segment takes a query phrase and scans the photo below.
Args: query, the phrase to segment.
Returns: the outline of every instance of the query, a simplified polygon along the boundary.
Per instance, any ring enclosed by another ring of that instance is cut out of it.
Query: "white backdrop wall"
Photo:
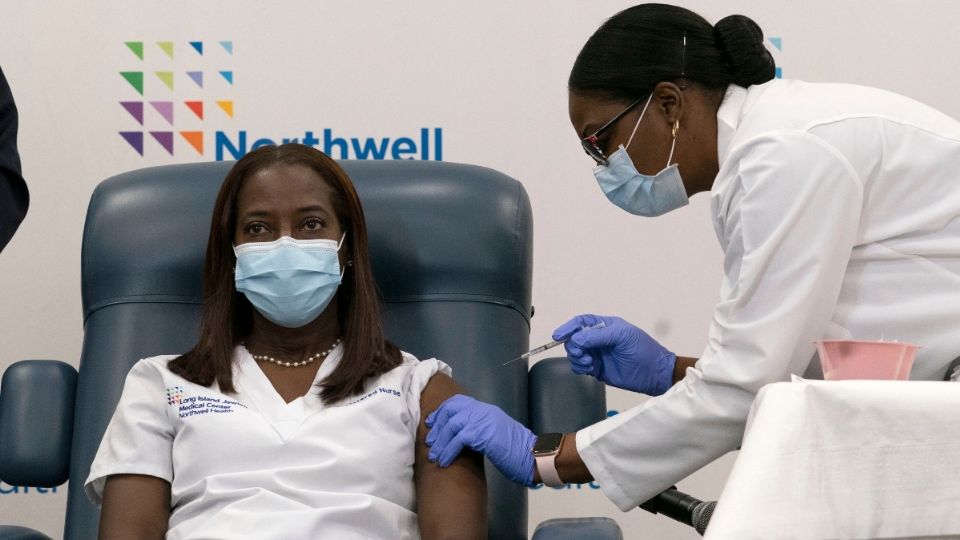
[[[27,220],[0,258],[0,369],[21,358],[54,358],[77,364],[82,336],[79,279],[80,241],[87,200],[97,183],[113,174],[148,165],[217,159],[218,150],[227,159],[245,131],[249,148],[259,139],[304,138],[309,130],[323,149],[327,133],[334,157],[374,156],[388,137],[385,156],[441,159],[493,167],[522,181],[531,198],[535,223],[534,304],[531,343],[546,341],[554,327],[579,311],[619,314],[645,328],[679,354],[696,356],[702,349],[720,278],[720,254],[710,222],[706,195],[696,196],[689,207],[655,220],[632,217],[609,204],[598,189],[566,115],[566,77],[579,48],[603,20],[632,2],[605,0],[359,2],[190,0],[81,2],[66,0],[0,3],[0,60],[20,109],[20,150],[32,200]],[[785,78],[871,84],[911,96],[960,118],[956,53],[960,48],[960,4],[952,1],[702,0],[681,3],[713,21],[732,13],[748,14],[761,25]],[[550,517],[606,515],[619,521],[627,538],[697,538],[691,530],[638,510],[622,514],[590,485],[561,490],[541,489],[531,493],[530,527]],[[65,487],[45,491],[0,485],[0,523],[31,526],[58,538],[62,534]],[[729,455],[680,483],[680,488],[706,499],[718,497],[734,455]],[[619,410],[637,404],[641,398],[622,392],[609,392],[609,407]],[[119,73],[143,72],[142,94]],[[120,133],[136,143],[137,131],[143,138],[142,155]],[[203,101],[202,119],[185,102]],[[142,102],[143,118],[132,104],[128,112],[119,102]],[[143,42],[140,55],[125,42]]]

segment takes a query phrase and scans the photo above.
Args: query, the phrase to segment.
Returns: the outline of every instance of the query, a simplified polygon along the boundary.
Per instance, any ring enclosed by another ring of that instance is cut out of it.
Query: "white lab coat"
[[[777,80],[745,89],[731,85],[718,112],[719,171],[710,194],[713,222],[725,256],[721,299],[714,309],[708,344],[695,367],[667,393],[577,433],[578,452],[606,495],[625,512],[740,444],[750,404],[759,389],[770,382],[789,380],[791,374],[819,375],[813,340],[832,338],[903,340],[921,345],[911,378],[942,380],[948,363],[960,354],[960,123],[928,107],[889,92],[849,85]]]
[[[449,367],[435,359],[420,361],[405,353],[402,365],[368,382],[365,393],[328,406],[323,404],[316,389],[286,404],[245,348],[237,346],[234,362],[235,395],[220,392],[216,384],[204,388],[168,371],[167,362],[176,356],[161,356],[141,360],[129,371],[118,407],[106,431],[84,488],[89,498],[99,505],[107,475],[129,473],[159,477],[171,483],[171,512],[167,538],[249,539],[334,538],[351,540],[388,538],[419,539],[413,471],[416,428],[420,419],[420,393],[435,372],[451,373]],[[342,344],[321,365],[315,381],[320,381],[332,371],[341,358]]]

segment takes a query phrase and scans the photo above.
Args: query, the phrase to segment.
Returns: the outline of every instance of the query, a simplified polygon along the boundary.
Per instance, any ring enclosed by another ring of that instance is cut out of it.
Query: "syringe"
[[[552,341],[537,347],[517,357],[502,364],[504,366],[520,360],[524,360],[529,358],[532,356],[540,353],[565,343],[569,340],[572,335],[572,334],[562,339]],[[595,325],[582,327],[582,329],[586,329],[605,328],[605,322],[601,321]]]

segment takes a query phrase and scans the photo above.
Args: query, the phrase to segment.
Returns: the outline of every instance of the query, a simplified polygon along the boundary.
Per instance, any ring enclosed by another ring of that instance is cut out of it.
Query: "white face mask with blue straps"
[[[235,279],[236,290],[243,293],[257,311],[273,323],[290,328],[302,327],[316,319],[329,304],[338,289],[343,273],[340,267],[338,253],[345,237],[345,232],[339,243],[334,240],[300,240],[285,236],[271,242],[256,242],[243,244],[233,247],[236,256]]]
[[[632,214],[647,217],[655,217],[687,205],[689,201],[677,164],[670,165],[676,142],[676,127],[674,128],[673,139],[666,167],[654,176],[640,174],[625,149],[630,145],[652,99],[652,92],[645,105],[626,145],[622,145],[608,159],[608,164],[595,166],[593,173],[604,194],[615,205]]]

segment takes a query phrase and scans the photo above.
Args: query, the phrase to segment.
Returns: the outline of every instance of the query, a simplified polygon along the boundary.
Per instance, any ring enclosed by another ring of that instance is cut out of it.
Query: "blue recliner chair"
[[[533,408],[537,431],[570,431],[604,418],[603,388],[589,378],[572,376],[562,360],[544,362],[529,378],[526,363],[500,364],[527,350],[531,315],[532,219],[528,197],[519,182],[487,168],[436,162],[380,162],[346,161],[341,163],[354,181],[366,211],[375,276],[383,295],[386,335],[400,347],[422,358],[439,357],[453,366],[455,379],[477,398],[497,404],[517,419],[528,421]],[[213,201],[231,162],[159,166],[125,173],[104,181],[95,191],[89,205],[82,245],[82,288],[85,331],[79,374],[63,362],[25,361],[14,364],[5,372],[0,395],[0,478],[13,485],[54,486],[70,480],[64,538],[82,540],[97,538],[99,512],[83,495],[83,482],[121,391],[126,372],[139,358],[187,351],[196,341],[204,255]],[[527,490],[506,480],[488,463],[490,539],[527,539]],[[621,538],[618,526],[610,519],[546,522],[536,534],[537,540],[572,538]],[[0,527],[0,538],[38,538],[37,533],[17,527]],[[57,395],[61,401],[51,403],[48,396]]]

